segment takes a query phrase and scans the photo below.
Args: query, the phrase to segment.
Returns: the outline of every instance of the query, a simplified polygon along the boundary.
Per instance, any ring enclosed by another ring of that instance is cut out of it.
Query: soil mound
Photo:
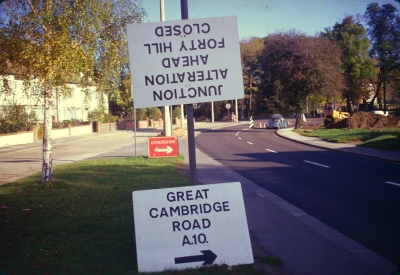
[[[359,128],[370,129],[381,128],[400,127],[400,117],[389,116],[385,116],[377,114],[372,114],[374,113],[360,111],[355,113],[350,117],[336,123],[332,124],[329,128],[346,128],[350,126],[350,128]]]
[[[184,137],[187,136],[187,130],[180,127],[175,127],[177,128],[173,129],[172,134],[174,136],[180,137]]]

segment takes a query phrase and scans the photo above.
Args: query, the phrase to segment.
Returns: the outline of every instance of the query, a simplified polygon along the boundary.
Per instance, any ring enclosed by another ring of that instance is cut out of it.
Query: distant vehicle
[[[288,122],[283,116],[279,114],[275,114],[267,121],[265,125],[266,129],[270,129],[275,128],[279,129],[282,128],[287,128],[288,126]]]
[[[329,126],[340,121],[350,117],[350,113],[342,111],[341,109],[337,110],[334,110],[333,107],[333,103],[329,102],[325,104],[324,115],[325,117],[324,122],[324,126]]]
[[[371,113],[376,114],[383,115],[384,116],[388,116],[388,112],[386,110],[386,112],[379,110],[373,110],[375,111],[371,111]]]

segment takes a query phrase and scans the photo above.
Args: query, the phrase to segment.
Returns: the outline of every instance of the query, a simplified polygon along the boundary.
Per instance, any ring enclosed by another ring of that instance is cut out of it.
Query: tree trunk
[[[51,106],[52,100],[45,95],[44,102],[44,115],[43,136],[43,140],[42,163],[42,175],[41,182],[48,182],[53,180],[52,154],[52,125]]]
[[[383,109],[385,113],[386,115],[386,112],[388,111],[387,108],[386,100],[387,102],[386,94],[387,96],[386,92],[387,94],[386,87],[386,82],[383,88],[384,90],[383,95],[384,93],[383,102]]]
[[[240,107],[241,111],[240,119],[244,119],[244,101],[243,103],[244,99],[241,99],[240,103]]]
[[[349,114],[352,115],[353,113],[353,109],[351,96],[349,95],[347,95],[346,102],[347,112],[351,113]]]
[[[383,79],[382,72],[381,70],[378,75],[378,81],[377,90],[372,99],[370,103],[369,104],[368,110],[370,111],[374,109],[374,104],[375,100],[378,96],[380,92],[381,87],[383,83]]]
[[[301,121],[302,113],[299,114],[298,113],[296,118],[295,125],[295,129],[299,129],[301,125]]]

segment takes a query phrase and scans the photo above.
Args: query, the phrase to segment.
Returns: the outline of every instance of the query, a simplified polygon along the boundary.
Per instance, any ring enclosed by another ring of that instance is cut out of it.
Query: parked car
[[[282,128],[287,128],[288,126],[288,122],[283,116],[279,114],[275,114],[267,121],[265,125],[266,129],[270,129],[275,128],[279,129]]]
[[[375,111],[371,111],[371,113],[376,114],[387,116],[388,116],[388,112],[387,111],[385,112],[381,110],[373,110]]]

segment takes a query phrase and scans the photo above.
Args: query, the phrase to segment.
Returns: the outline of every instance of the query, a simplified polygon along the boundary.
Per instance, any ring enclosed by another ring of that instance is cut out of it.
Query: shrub
[[[88,113],[88,120],[91,121],[96,121],[103,122],[104,120],[104,115],[105,111],[104,110],[99,108],[100,109],[96,109]]]
[[[99,108],[94,110],[88,114],[88,119],[91,121],[106,122],[114,122],[118,120],[118,117],[114,116],[107,112],[102,108]]]
[[[118,120],[118,117],[116,116],[114,116],[109,113],[105,113],[104,117],[104,121],[102,122],[114,122]]]
[[[141,120],[145,120],[148,118],[152,119],[157,120],[162,118],[162,112],[159,108],[155,107],[151,107],[153,108],[142,108],[136,109],[136,119],[137,121]],[[132,110],[131,112],[129,112],[126,118],[129,120],[134,120],[134,114]]]
[[[153,108],[148,108],[147,113],[147,114],[150,119],[157,120],[162,118],[162,113],[160,109],[156,107],[151,107]]]
[[[175,117],[176,117],[180,118],[181,116],[181,108],[178,106],[174,108],[172,112],[172,116]]]
[[[52,128],[54,129],[61,128],[65,127],[64,123],[62,122],[52,122]]]
[[[36,125],[38,120],[34,112],[27,113],[24,106],[18,105],[16,103],[12,103],[11,105],[3,107],[3,114],[0,118],[0,133],[5,133],[23,131],[29,130],[32,126]]]
[[[147,109],[145,108],[138,108],[140,109],[136,109],[136,119],[139,120],[145,120],[147,117]]]

